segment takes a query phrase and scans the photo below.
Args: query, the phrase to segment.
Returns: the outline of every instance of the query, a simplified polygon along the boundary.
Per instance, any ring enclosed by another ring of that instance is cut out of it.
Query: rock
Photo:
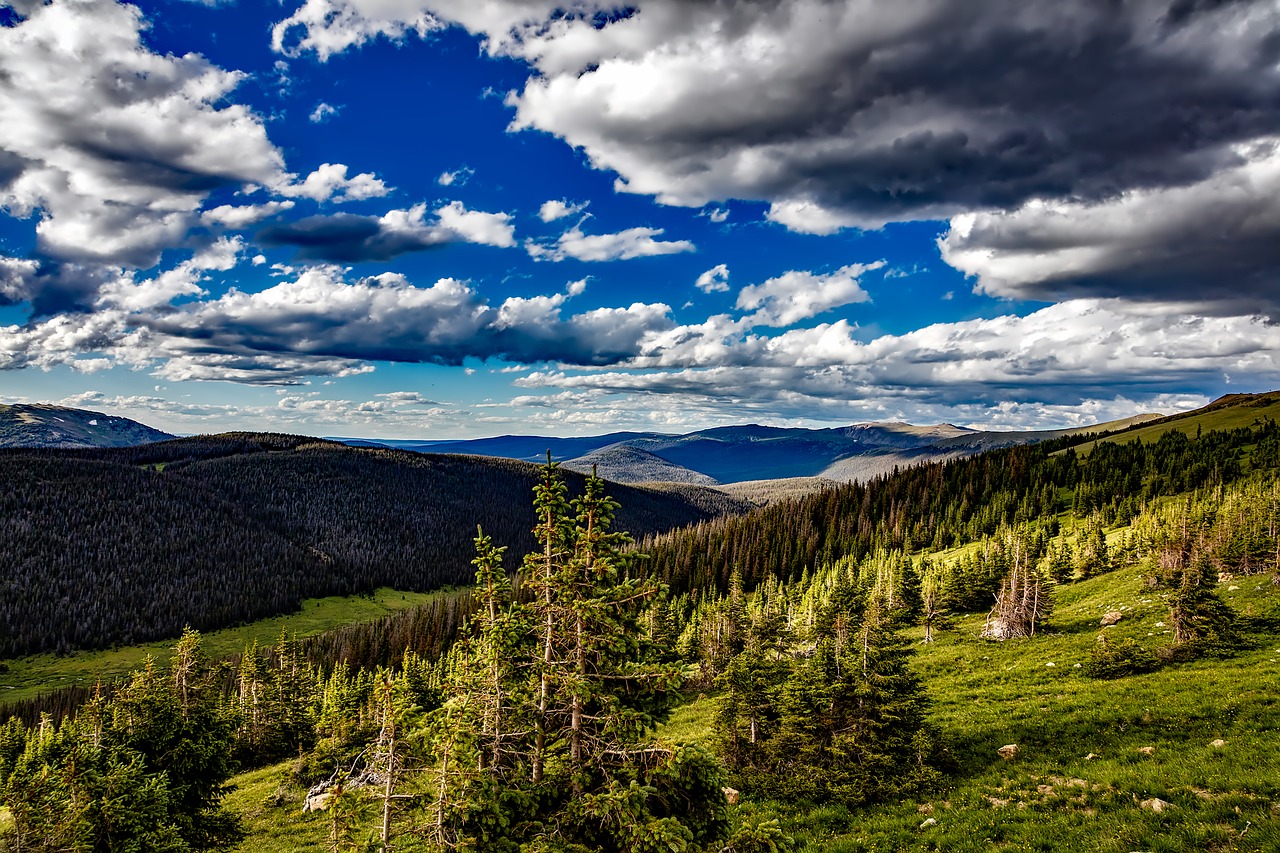
[[[998,749],[997,751],[1000,757],[1006,761],[1011,760],[1017,756],[1019,752],[1019,748],[1017,744],[1008,744]]]
[[[1232,585],[1228,587],[1228,591],[1237,591],[1241,588],[1237,585]]]
[[[1145,755],[1153,755],[1156,751],[1154,746],[1145,746],[1137,749],[1138,752]]]
[[[919,828],[923,830],[937,825],[938,821],[934,818],[930,817],[921,823]]]
[[[1171,808],[1171,804],[1158,798],[1153,798],[1141,802],[1141,807],[1152,811],[1156,813],[1161,813],[1167,809]]]
[[[1227,745],[1227,741],[1220,738],[1210,742],[1209,746],[1216,749],[1221,749]]]
[[[729,805],[733,806],[739,804],[740,792],[736,789],[724,786],[723,791]]]
[[[1107,611],[1102,617],[1100,621],[1100,626],[1107,627],[1115,625],[1123,619],[1123,613],[1120,611]]]
[[[1091,761],[1101,757],[1101,756],[1091,752],[1085,756],[1085,761]]]
[[[323,811],[327,809],[336,793],[334,790],[325,790],[320,792],[312,794],[309,793],[304,803],[303,810],[304,813],[319,811]]]

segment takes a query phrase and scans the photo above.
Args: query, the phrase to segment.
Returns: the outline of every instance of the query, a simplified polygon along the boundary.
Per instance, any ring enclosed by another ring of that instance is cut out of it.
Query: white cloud
[[[286,183],[275,186],[276,192],[289,197],[310,199],[318,202],[333,201],[342,202],[363,200],[385,196],[392,191],[372,173],[363,173],[347,178],[348,167],[344,164],[324,163],[299,183]]]
[[[105,0],[32,4],[25,19],[0,29],[0,207],[17,216],[40,215],[36,228],[40,252],[60,260],[144,267],[154,264],[163,248],[181,244],[207,193],[219,184],[270,183],[281,171],[282,161],[257,115],[228,99],[245,75],[220,69],[198,55],[159,55],[146,48],[139,35],[145,25],[138,8]]]
[[[932,325],[903,335],[885,335],[863,343],[845,320],[767,337],[751,333],[749,323],[716,316],[697,326],[676,327],[646,336],[640,356],[622,364],[626,371],[591,372],[537,371],[516,381],[520,387],[672,399],[662,406],[683,406],[695,400],[710,408],[727,405],[725,389],[733,389],[733,398],[778,415],[843,418],[874,405],[884,407],[883,414],[932,412],[971,412],[973,420],[992,424],[991,388],[1000,388],[1003,402],[1026,423],[1035,412],[1063,412],[1088,400],[1153,399],[1166,394],[1172,376],[1181,386],[1217,385],[1224,374],[1249,376],[1259,389],[1280,383],[1280,328],[1257,316],[1187,317],[1173,324],[1167,319],[1179,306],[1139,307],[1118,301],[1077,300],[1046,308],[1025,317],[1011,316]]]
[[[411,33],[423,37],[442,26],[435,17],[411,4],[382,0],[309,0],[290,16],[275,25],[272,32],[272,46],[275,51],[295,57],[306,51],[314,52],[322,62],[337,54],[377,37],[398,40]]]
[[[695,283],[696,287],[704,293],[721,292],[728,291],[729,270],[726,264],[721,263],[699,275]]]
[[[440,227],[459,236],[463,241],[499,247],[512,247],[516,245],[511,215],[506,213],[490,213],[468,210],[460,201],[454,201],[435,211]]]
[[[31,297],[33,290],[32,280],[38,271],[38,264],[31,260],[0,256],[0,305],[8,303],[19,303],[27,300]]]
[[[825,275],[804,271],[790,271],[757,285],[745,286],[739,293],[736,305],[737,309],[755,312],[748,318],[754,325],[785,327],[815,316],[833,308],[853,303],[870,302],[870,297],[860,284],[862,274],[884,267],[885,262],[881,260],[870,264],[852,264]]]
[[[719,224],[725,222],[729,217],[729,210],[726,208],[714,208],[707,214],[711,222]]]
[[[553,200],[545,201],[540,207],[539,216],[542,222],[548,223],[580,213],[587,207],[587,202],[572,204],[564,200]]]
[[[526,248],[531,256],[538,260],[562,261],[567,258],[594,262],[630,259],[695,251],[694,243],[686,240],[672,241],[661,241],[653,239],[664,234],[664,230],[644,227],[636,227],[612,234],[589,235],[583,233],[580,228],[575,227],[563,233],[553,245],[546,246],[530,241],[526,242]]]
[[[312,123],[324,123],[338,114],[340,110],[340,108],[321,101],[316,106],[310,114],[308,119]]]
[[[273,201],[255,205],[222,205],[202,212],[200,216],[201,222],[208,225],[236,230],[242,229],[282,212],[292,209],[296,204],[292,201]]]
[[[474,169],[466,166],[456,170],[443,172],[436,178],[439,185],[447,187],[456,185],[460,186],[465,184],[474,174]]]
[[[130,313],[164,306],[183,296],[203,296],[207,292],[200,286],[207,272],[231,270],[236,265],[243,250],[243,242],[239,237],[229,238],[223,237],[173,268],[150,279],[137,280],[133,277],[122,275],[100,289],[96,305],[100,309],[120,309]]]

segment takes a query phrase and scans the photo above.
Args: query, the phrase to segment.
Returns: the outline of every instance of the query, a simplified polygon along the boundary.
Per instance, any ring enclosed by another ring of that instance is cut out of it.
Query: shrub
[[[1153,671],[1159,667],[1159,660],[1154,654],[1131,638],[1114,642],[1110,641],[1105,634],[1100,634],[1097,642],[1083,668],[1085,674],[1093,678],[1111,679]]]

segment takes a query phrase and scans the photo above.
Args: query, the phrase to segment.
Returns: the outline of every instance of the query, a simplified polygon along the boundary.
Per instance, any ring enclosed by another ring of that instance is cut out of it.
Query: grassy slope
[[[743,811],[778,818],[807,853],[906,850],[981,853],[988,851],[1266,851],[1280,849],[1280,590],[1266,576],[1238,578],[1221,586],[1221,593],[1240,614],[1259,620],[1255,647],[1226,660],[1207,660],[1113,681],[1088,680],[1078,668],[1097,639],[1101,613],[1119,608],[1126,615],[1109,636],[1134,637],[1154,647],[1169,642],[1161,601],[1143,588],[1140,568],[1133,567],[1058,589],[1058,609],[1044,635],[1025,642],[991,643],[977,639],[981,618],[969,617],[931,646],[918,645],[916,664],[934,701],[932,717],[947,738],[954,766],[940,789],[924,797],[856,810],[763,802],[744,802]],[[286,786],[287,763],[241,775],[229,803],[245,818],[252,835],[238,850],[256,853],[321,850],[327,829],[323,815],[301,815],[301,791]],[[715,697],[702,695],[678,709],[660,735],[709,743]],[[1016,742],[1021,752],[1011,763],[998,758],[997,748]],[[1160,815],[1140,805],[1155,796],[1173,805]],[[1227,741],[1223,748],[1209,746],[1217,737]],[[938,825],[920,828],[930,816]]]
[[[828,806],[809,810],[776,803],[751,803],[745,808],[779,817],[808,851],[940,850],[961,853],[984,851],[1094,850],[1099,851],[1280,850],[1280,629],[1255,633],[1260,645],[1227,660],[1207,660],[1114,681],[1088,680],[1077,668],[1096,641],[1101,613],[1120,608],[1126,616],[1109,636],[1132,636],[1152,646],[1168,643],[1162,603],[1143,588],[1140,569],[1131,568],[1059,589],[1059,606],[1046,635],[1025,642],[989,643],[977,638],[982,619],[971,616],[929,648],[922,645],[916,663],[934,700],[932,718],[948,738],[955,764],[942,789],[927,797],[854,811]],[[1223,595],[1241,614],[1273,619],[1280,616],[1280,593],[1266,577],[1249,577],[1222,585]],[[670,725],[683,737],[708,729],[714,700],[701,699],[682,709]],[[1159,815],[1139,805],[1156,796],[1173,806]],[[999,758],[996,749],[1014,742],[1022,752],[1010,763]],[[938,825],[920,827],[931,816]],[[1226,747],[1208,745],[1221,737]]]
[[[1194,437],[1199,429],[1205,432],[1251,426],[1259,419],[1280,419],[1280,392],[1258,395],[1243,395],[1218,401],[1204,408],[1180,415],[1176,415],[1151,424],[1117,434],[1101,441],[1128,442],[1136,438],[1146,442],[1155,442],[1164,434],[1172,430],[1177,430]],[[1098,442],[1089,442],[1075,447],[1077,454],[1087,455]]]
[[[332,597],[305,600],[300,612],[261,620],[239,627],[210,632],[204,635],[206,650],[214,657],[237,655],[255,640],[263,647],[273,645],[283,630],[302,638],[321,633],[345,625],[374,620],[391,613],[421,604],[430,599],[433,593],[402,592],[383,588],[370,597]],[[78,683],[92,685],[99,678],[110,680],[124,676],[139,666],[148,653],[158,660],[168,660],[174,639],[110,650],[81,652],[63,656],[47,654],[11,659],[3,662],[9,669],[0,673],[0,703],[35,697],[40,692]]]

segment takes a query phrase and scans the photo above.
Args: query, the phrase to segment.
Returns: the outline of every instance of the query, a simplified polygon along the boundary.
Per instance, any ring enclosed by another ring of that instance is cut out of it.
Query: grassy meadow
[[[1043,636],[1001,643],[979,640],[980,617],[968,617],[928,646],[915,631],[916,665],[933,700],[932,719],[945,737],[949,765],[941,786],[916,798],[861,808],[743,800],[741,814],[778,818],[800,851],[842,853],[881,851],[1097,851],[1101,853],[1280,850],[1280,590],[1268,576],[1239,577],[1222,583],[1220,593],[1245,620],[1251,646],[1229,658],[1170,665],[1156,672],[1107,681],[1084,677],[1080,666],[1104,629],[1112,639],[1133,638],[1154,649],[1170,642],[1162,601],[1144,587],[1140,566],[1057,588],[1058,607]],[[238,850],[253,853],[323,850],[327,825],[324,814],[301,815],[303,791],[290,783],[287,763],[241,775],[229,800],[252,834]],[[692,693],[658,734],[669,739],[700,741],[714,748],[710,734],[716,696]],[[1101,629],[1098,620],[1109,610],[1125,614],[1117,626]],[[1019,747],[1015,759],[1003,760],[996,750],[1011,743]]]
[[[369,621],[425,603],[435,593],[415,593],[383,588],[368,596],[332,597],[306,600],[298,612],[256,621],[242,626],[210,632],[203,635],[205,651],[213,657],[237,656],[254,641],[264,647],[273,645],[283,631],[301,638],[318,634],[346,625]],[[126,676],[141,665],[147,654],[164,662],[171,653],[176,638],[107,650],[77,652],[65,655],[43,654],[0,661],[0,703],[32,698],[42,692],[78,684],[91,686],[99,679],[109,681]]]

